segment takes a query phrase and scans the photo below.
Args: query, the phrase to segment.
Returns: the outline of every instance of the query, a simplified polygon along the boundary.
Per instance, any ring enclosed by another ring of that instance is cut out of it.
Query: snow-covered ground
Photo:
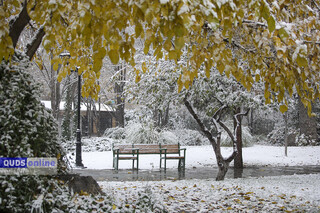
[[[293,212],[320,212],[320,174],[313,174],[311,175],[300,175],[269,177],[238,179],[228,179],[219,182],[212,179],[205,179],[153,181],[117,182],[99,182],[102,190],[109,194],[111,193],[119,204],[124,202],[130,204],[135,203],[140,194],[146,193],[150,195],[155,202],[159,204],[159,209],[164,209],[170,212],[274,212],[282,211]],[[320,165],[320,147],[288,147],[288,158],[284,154],[284,148],[271,146],[257,145],[243,149],[243,158],[246,166],[251,166],[255,165],[264,166],[289,166]],[[211,145],[195,147],[187,147],[186,162],[186,168],[201,167],[208,167],[217,166]],[[84,165],[89,169],[112,169],[112,151],[104,151],[102,152],[83,152],[82,156]],[[159,167],[159,156],[155,155],[149,155],[140,157],[140,169],[155,169]],[[120,161],[120,169],[131,169],[131,161]],[[169,162],[167,167],[172,168],[178,167],[175,161]],[[231,148],[222,148],[223,153],[226,155],[231,152]]]
[[[169,212],[278,212],[282,211],[293,212],[320,212],[320,174],[312,175],[301,175],[274,177],[239,179],[229,179],[219,182],[212,179],[202,180],[159,181],[149,182],[99,182],[104,192],[111,193],[118,202],[134,203],[141,193],[148,193],[152,198]]]
[[[263,166],[291,166],[314,165],[320,165],[320,146],[298,147],[288,147],[288,158],[284,154],[284,147],[269,146],[255,145],[255,146],[243,148],[243,159],[245,166],[250,166],[254,165]],[[215,167],[217,166],[213,150],[211,146],[187,146],[186,161],[186,168],[201,167]],[[89,169],[112,169],[112,162],[113,160],[112,151],[104,151],[102,152],[83,152],[82,155],[83,164]],[[159,155],[141,155],[139,162],[139,169],[154,169],[159,168]],[[120,169],[130,169],[132,166],[132,161],[120,161],[119,166]],[[169,168],[177,168],[177,161],[168,161],[167,166]],[[231,152],[232,148],[228,147],[223,147],[222,151],[225,157]],[[70,161],[74,162],[74,155],[69,154],[72,160]]]

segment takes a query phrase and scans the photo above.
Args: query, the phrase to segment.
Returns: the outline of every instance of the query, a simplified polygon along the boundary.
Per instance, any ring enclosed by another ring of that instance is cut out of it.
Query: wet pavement
[[[215,178],[218,171],[218,167],[201,167],[197,168],[184,169],[186,170],[178,172],[178,169],[167,169],[166,171],[157,169],[149,170],[117,170],[104,170],[82,169],[73,169],[73,173],[79,174],[82,176],[92,176],[95,180],[100,181],[148,181],[171,180],[194,179],[202,179]],[[283,167],[247,167],[241,170],[232,168],[229,168],[225,178],[242,178],[255,177],[278,176],[284,175],[305,174],[311,174],[320,173],[320,164],[315,166],[305,166]]]

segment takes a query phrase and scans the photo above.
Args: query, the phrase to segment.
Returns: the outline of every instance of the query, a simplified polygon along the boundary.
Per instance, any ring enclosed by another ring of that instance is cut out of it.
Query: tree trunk
[[[29,58],[31,60],[34,55],[39,47],[45,34],[45,32],[42,26],[38,31],[37,33],[30,44],[27,45],[27,49],[26,54]]]
[[[243,164],[242,149],[242,119],[241,116],[238,120],[239,124],[237,122],[235,118],[234,119],[234,131],[236,131],[236,135],[237,147],[238,154],[236,156],[234,160],[234,168],[238,169],[243,168]],[[235,111],[235,115],[241,112],[241,108],[239,106]],[[239,125],[238,128],[237,127],[236,129],[237,125]]]
[[[224,180],[226,174],[229,168],[229,166],[230,162],[226,161],[223,157],[221,153],[221,137],[219,134],[216,141],[216,146],[213,146],[216,157],[218,168],[218,173],[216,179],[218,181]]]
[[[13,47],[15,48],[17,44],[22,31],[29,22],[30,20],[30,18],[27,11],[27,1],[24,1],[23,7],[21,11],[16,19],[12,19],[15,20],[11,23],[10,24],[9,35],[11,38],[13,43]]]
[[[216,138],[215,138],[210,131],[208,131],[203,123],[193,109],[191,105],[187,100],[187,95],[184,101],[185,105],[190,113],[197,122],[201,130],[208,139],[210,142],[213,148],[216,157],[217,163],[219,169],[218,174],[216,178],[217,181],[224,180],[224,178],[228,170],[230,162],[233,160],[236,155],[235,149],[234,149],[232,154],[228,158],[224,158],[221,153],[221,134],[220,132]],[[219,124],[224,126],[224,128],[228,128],[220,121]],[[221,107],[218,111],[220,111],[220,112],[225,108]],[[230,132],[229,128],[228,131]]]
[[[164,112],[163,112],[156,107],[153,112],[153,116],[154,122],[157,127],[162,128],[166,126],[167,126],[167,125],[169,121],[169,113],[170,103],[168,103],[168,104]]]

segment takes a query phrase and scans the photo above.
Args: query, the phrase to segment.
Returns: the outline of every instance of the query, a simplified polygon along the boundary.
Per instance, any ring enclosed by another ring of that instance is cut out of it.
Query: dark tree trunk
[[[238,154],[236,156],[234,160],[234,168],[239,169],[243,168],[243,164],[242,149],[242,117],[238,118],[238,122],[235,117],[234,120],[234,130],[236,135],[237,147]],[[235,111],[234,115],[241,113],[241,109],[239,106]],[[236,128],[237,126],[238,124],[238,128]]]
[[[210,131],[207,130],[203,123],[193,109],[191,105],[187,100],[187,98],[185,98],[184,103],[190,113],[197,122],[201,130],[208,139],[210,142],[213,148],[216,157],[217,163],[219,169],[218,174],[216,178],[217,181],[224,180],[224,178],[229,168],[229,165],[236,155],[235,148],[232,154],[227,158],[224,158],[221,153],[221,143],[220,145],[221,139],[221,134],[220,132],[216,138],[212,135]],[[219,124],[223,126],[223,128],[228,128],[220,121],[219,120]],[[218,112],[222,112],[223,108],[223,107],[218,110]],[[230,134],[230,130],[228,130],[229,132]]]
[[[45,34],[45,32],[42,26],[38,31],[30,45],[29,43],[27,46],[27,49],[26,54],[29,58],[31,60],[34,55],[39,47]]]
[[[153,112],[153,118],[156,126],[160,128],[162,128],[168,125],[169,119],[169,113],[170,103],[168,103],[168,105],[165,110],[164,112],[163,112],[156,107],[156,108]]]
[[[14,49],[16,46],[22,31],[29,22],[30,20],[30,18],[27,11],[27,1],[24,1],[23,8],[22,10],[16,19],[11,23],[10,22],[9,36],[11,37],[13,44]]]
[[[219,134],[216,141],[216,148],[214,150],[215,153],[218,166],[218,173],[216,179],[218,181],[224,180],[226,174],[229,168],[229,166],[230,162],[224,159],[221,153],[221,137]]]

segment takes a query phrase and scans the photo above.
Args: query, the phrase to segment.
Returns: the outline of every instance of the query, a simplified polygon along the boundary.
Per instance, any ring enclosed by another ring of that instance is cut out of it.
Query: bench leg
[[[178,168],[178,170],[185,169],[185,159],[179,159]]]
[[[117,158],[118,159],[114,159],[113,164],[114,169],[118,170],[119,159]]]
[[[139,158],[137,158],[137,170],[139,170]]]
[[[164,168],[166,171],[166,159],[164,159]]]

